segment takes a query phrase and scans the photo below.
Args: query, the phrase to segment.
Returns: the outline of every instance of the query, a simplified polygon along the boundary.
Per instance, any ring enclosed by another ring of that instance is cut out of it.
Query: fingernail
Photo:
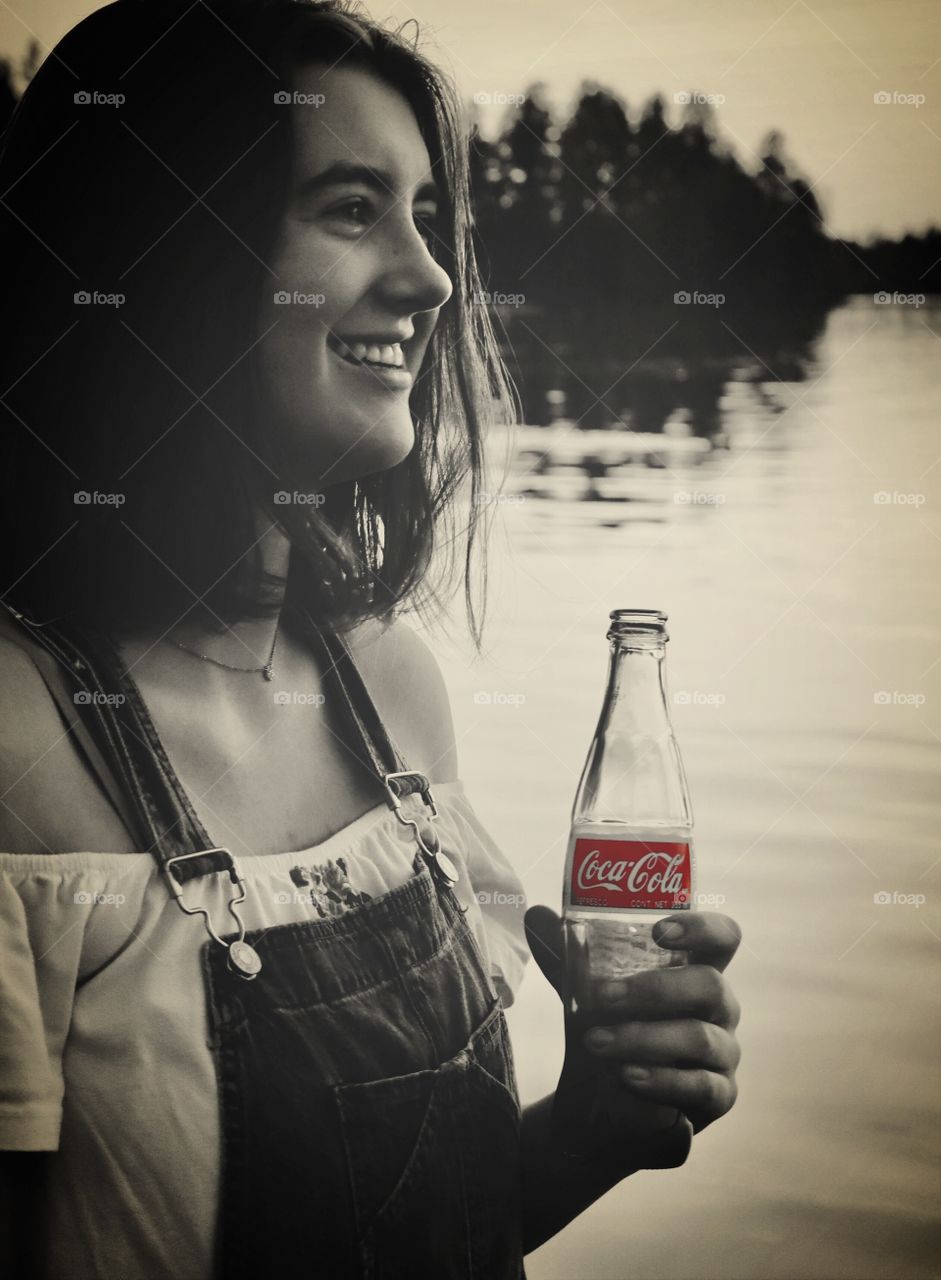
[[[610,1030],[602,1028],[595,1028],[589,1032],[587,1037],[590,1047],[606,1047],[614,1042],[614,1035]]]
[[[655,941],[659,942],[664,941],[675,941],[682,937],[684,930],[683,924],[674,922],[663,925],[659,925],[655,928],[653,936]]]
[[[624,1074],[631,1081],[640,1083],[649,1080],[651,1072],[647,1067],[633,1065],[624,1068]]]

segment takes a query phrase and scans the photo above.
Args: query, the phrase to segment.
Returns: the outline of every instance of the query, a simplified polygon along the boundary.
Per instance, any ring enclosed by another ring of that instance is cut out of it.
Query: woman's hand
[[[717,913],[683,912],[664,917],[653,933],[656,941],[666,949],[687,952],[688,965],[643,971],[610,983],[602,994],[608,1000],[601,1024],[585,1034],[585,1046],[602,1061],[620,1064],[618,1075],[623,1087],[634,1096],[684,1113],[696,1133],[731,1109],[737,1096],[735,1073],[741,1054],[734,1034],[741,1010],[723,975],[741,941],[741,932],[734,919]],[[541,970],[560,994],[562,974],[562,921],[547,906],[534,906],[527,911],[525,925],[530,946]],[[597,1032],[607,1033],[607,1043],[595,1043]],[[677,926],[679,931],[666,935],[669,928]]]
[[[673,1107],[686,1114],[696,1133],[731,1109],[738,1093],[734,1074],[742,1055],[734,1033],[740,1018],[740,1007],[723,975],[742,940],[737,922],[722,914],[693,912],[667,916],[654,931],[654,939],[667,949],[687,952],[687,966],[647,970],[608,984],[602,995],[606,1002],[604,1024],[586,1032],[585,1046],[602,1060],[620,1064],[619,1075],[626,1089],[652,1102]]]

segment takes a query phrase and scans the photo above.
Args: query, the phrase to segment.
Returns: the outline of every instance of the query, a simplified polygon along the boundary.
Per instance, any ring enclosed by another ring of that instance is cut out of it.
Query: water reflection
[[[832,429],[820,417],[842,406],[828,404],[827,369],[832,355],[822,357],[820,343],[790,354],[777,352],[774,377],[767,366],[750,358],[724,363],[711,391],[702,379],[686,381],[680,366],[667,370],[663,362],[641,379],[648,384],[643,410],[601,428],[585,429],[562,411],[565,401],[561,392],[552,397],[552,422],[545,426],[521,426],[497,435],[491,457],[510,461],[492,472],[492,490],[508,508],[525,506],[526,518],[514,533],[525,540],[526,521],[560,532],[565,526],[610,528],[696,519],[728,503],[760,496],[754,485],[775,471],[774,458],[792,452],[795,440],[816,420],[821,444]],[[826,334],[828,344],[844,341],[851,346],[876,325],[881,326],[889,368],[899,357],[899,335],[920,324],[926,337],[938,305],[929,301],[922,315],[891,314],[860,298],[833,312]],[[806,440],[803,453],[791,460],[811,482],[826,469],[810,462],[815,443]]]

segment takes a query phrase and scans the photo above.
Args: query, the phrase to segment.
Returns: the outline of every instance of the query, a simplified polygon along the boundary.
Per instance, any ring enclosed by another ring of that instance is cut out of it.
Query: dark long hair
[[[274,613],[283,582],[261,572],[253,513],[257,506],[286,531],[293,545],[286,597],[338,631],[371,617],[387,618],[404,602],[422,613],[442,606],[457,584],[456,559],[462,546],[465,602],[471,632],[479,648],[483,617],[474,590],[486,591],[482,445],[488,422],[514,418],[520,402],[501,360],[487,308],[473,304],[481,285],[474,257],[462,112],[453,87],[405,35],[376,25],[354,2],[323,0],[118,0],[80,22],[51,52],[28,87],[5,134],[0,155],[0,266],[4,307],[15,331],[0,347],[0,533],[3,561],[0,595],[37,621],[65,618],[114,632],[170,626],[185,614],[212,628]],[[260,419],[252,355],[256,305],[264,279],[279,287],[267,261],[289,186],[292,114],[276,101],[297,65],[340,62],[367,67],[405,95],[415,115],[442,192],[440,231],[432,251],[454,282],[410,399],[417,443],[404,461],[385,471],[328,488],[321,507],[274,506],[275,491],[294,488],[288,458]]]

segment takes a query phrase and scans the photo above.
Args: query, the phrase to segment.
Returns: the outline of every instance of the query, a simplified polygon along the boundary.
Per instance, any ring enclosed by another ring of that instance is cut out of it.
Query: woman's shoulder
[[[43,753],[54,741],[54,729],[62,730],[61,721],[40,674],[25,648],[0,633],[0,798],[0,849],[27,852],[41,852],[42,839],[33,831],[39,815],[35,794],[35,773],[47,773]]]
[[[89,781],[88,771],[54,699],[29,652],[30,640],[20,641],[5,628],[0,628],[0,850],[39,855],[65,846],[105,850],[123,848],[126,839],[122,826],[104,796]],[[62,844],[63,839],[79,840],[81,844]]]
[[[409,765],[426,773],[431,782],[443,783],[459,779],[458,764],[452,711],[446,683],[432,645],[405,619],[397,617],[389,624],[370,619],[348,635],[347,640],[357,666],[382,717]]]
[[[0,783],[6,787],[17,770],[35,765],[37,756],[49,745],[52,730],[62,731],[61,718],[36,665],[30,656],[26,643],[20,644],[0,631]]]

